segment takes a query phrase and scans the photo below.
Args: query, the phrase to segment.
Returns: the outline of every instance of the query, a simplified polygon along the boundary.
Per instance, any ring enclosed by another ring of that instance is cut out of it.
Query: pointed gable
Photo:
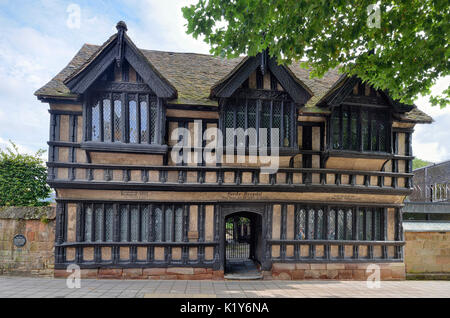
[[[78,94],[83,94],[106,72],[115,64],[120,68],[122,65],[129,64],[134,71],[142,78],[143,83],[147,84],[150,88],[158,97],[172,99],[177,98],[177,91],[166,78],[165,79],[134,44],[126,34],[127,27],[124,22],[119,22],[117,26],[118,33],[113,36],[79,69],[65,80],[64,84],[70,89],[71,93]]]
[[[360,105],[370,105],[374,106],[379,105],[388,106],[392,107],[395,112],[402,113],[411,111],[416,106],[412,105],[407,105],[393,100],[386,91],[377,90],[367,83],[363,83],[359,78],[355,76],[349,77],[345,75],[342,75],[329,91],[318,103],[318,107],[330,107],[332,108],[341,105],[342,103]]]
[[[257,56],[244,58],[239,65],[220,81],[213,86],[211,90],[210,98],[230,98],[240,87],[247,86],[251,88],[274,90],[281,88],[288,93],[295,103],[302,105],[306,104],[313,94],[302,82],[298,80],[288,68],[278,65],[274,58],[269,58],[267,50]],[[261,77],[262,85],[252,85],[256,80],[256,76]],[[278,84],[273,86],[274,78]],[[249,85],[246,84],[247,81]]]

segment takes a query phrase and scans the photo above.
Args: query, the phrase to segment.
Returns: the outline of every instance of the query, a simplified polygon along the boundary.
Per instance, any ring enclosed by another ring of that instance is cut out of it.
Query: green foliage
[[[40,200],[47,199],[51,191],[50,187],[46,184],[47,174],[47,170],[42,159],[40,157],[44,151],[40,150],[34,155],[20,154],[16,145],[11,142],[11,147],[0,151],[0,206],[45,206],[49,204]]]
[[[270,55],[276,57],[280,64],[287,64],[306,59],[302,66],[311,70],[311,77],[321,77],[327,70],[339,67],[342,72],[352,75],[356,75],[376,88],[388,90],[393,98],[409,104],[420,94],[429,95],[430,89],[438,78],[449,75],[450,48],[449,50],[450,8],[447,0],[379,0],[380,27],[373,27],[374,11],[368,10],[368,6],[378,2],[371,0],[348,1],[342,0],[286,0],[282,1],[264,0],[199,0],[198,4],[182,8],[184,17],[188,20],[187,32],[195,37],[204,36],[205,40],[211,47],[211,53],[219,56],[234,57],[244,54],[253,56],[270,47]],[[450,90],[446,89],[441,96],[432,96],[431,103],[445,108],[450,99]]]
[[[421,168],[426,166],[431,165],[434,163],[430,162],[416,158],[416,159],[413,160],[413,170]]]

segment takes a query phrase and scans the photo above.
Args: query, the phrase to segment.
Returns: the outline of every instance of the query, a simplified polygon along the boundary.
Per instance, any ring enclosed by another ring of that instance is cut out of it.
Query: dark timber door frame
[[[244,203],[240,204],[223,204],[219,207],[220,215],[219,233],[220,237],[219,256],[220,254],[220,270],[225,270],[226,255],[225,248],[225,224],[226,220],[230,215],[238,213],[255,214],[255,219],[259,218],[260,222],[259,228],[255,226],[250,230],[255,233],[259,236],[256,238],[257,242],[254,253],[257,259],[261,264],[262,270],[270,270],[272,265],[270,259],[267,259],[265,251],[266,251],[266,240],[268,229],[267,217],[268,213],[265,205],[257,203],[253,204]]]

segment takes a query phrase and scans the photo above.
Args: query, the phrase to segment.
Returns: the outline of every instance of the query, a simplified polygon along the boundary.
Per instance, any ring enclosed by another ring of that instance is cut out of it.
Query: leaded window
[[[84,241],[89,242],[101,242],[105,241],[110,242],[113,240],[113,209],[112,205],[106,204],[90,204],[84,206],[84,210],[81,219],[83,221],[82,226],[82,233],[84,236]]]
[[[95,142],[125,143],[136,144],[154,144],[158,143],[157,133],[159,116],[157,97],[151,94],[121,93],[115,92],[113,93],[100,93],[94,94],[88,108],[88,114],[90,118],[87,125],[87,140]]]
[[[184,215],[185,207],[178,205],[157,205],[137,204],[133,205],[123,204],[83,204],[81,212],[81,219],[82,240],[86,242],[116,242],[114,234],[116,221],[117,225],[118,242],[182,242],[187,232]],[[117,218],[115,213],[117,209]]]
[[[360,208],[358,222],[358,240],[379,241],[383,241],[383,233],[385,232],[384,225],[383,214],[383,209],[373,208]]]
[[[379,208],[370,208],[330,207],[309,207],[306,209],[301,206],[297,206],[295,218],[295,235],[298,240],[327,240],[331,241],[336,240],[342,241],[347,240],[363,240],[374,241],[383,240],[383,234],[386,231],[384,221],[384,210]]]
[[[369,108],[344,105],[333,110],[332,116],[330,121],[331,125],[331,147],[336,150],[345,150],[371,152],[390,152],[390,138],[389,111],[384,108]]]
[[[270,147],[275,146],[283,148],[289,148],[294,146],[294,132],[295,110],[294,103],[289,100],[261,99],[232,98],[225,104],[222,118],[225,136],[224,141],[226,146],[243,147],[247,148],[252,147],[265,146]],[[277,130],[279,140],[274,141],[272,146],[272,133],[271,129]],[[232,129],[236,130],[236,136],[231,134],[227,133],[227,129]],[[248,131],[244,137],[239,134],[243,131]],[[265,129],[266,133],[262,132],[261,129]]]

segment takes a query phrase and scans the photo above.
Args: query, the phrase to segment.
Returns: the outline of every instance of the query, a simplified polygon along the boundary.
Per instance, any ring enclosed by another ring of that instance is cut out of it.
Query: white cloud
[[[150,0],[128,0],[127,2],[137,8],[136,13],[136,20],[128,22],[129,30],[129,34],[138,46],[142,48],[180,52],[209,53],[209,47],[206,43],[199,39],[197,40],[193,39],[191,35],[186,34],[186,29],[185,24],[187,23],[182,14],[181,8],[197,2],[196,0],[183,1],[175,0],[156,1]]]
[[[416,105],[424,112],[433,117],[434,121],[431,125],[417,125],[413,137],[413,150],[415,156],[421,159],[437,163],[450,159],[450,131],[449,127],[450,123],[450,106],[443,109],[431,106],[428,96],[420,96],[416,101]],[[450,80],[450,76],[438,80],[432,89],[432,94],[440,94],[449,84]]]

